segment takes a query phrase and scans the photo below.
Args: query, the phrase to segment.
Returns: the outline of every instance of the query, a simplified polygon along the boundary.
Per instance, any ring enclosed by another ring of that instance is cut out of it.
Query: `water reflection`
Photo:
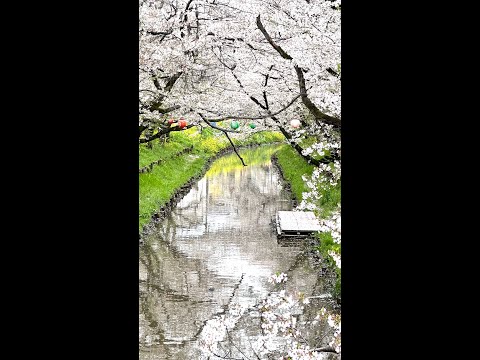
[[[245,305],[253,305],[268,293],[270,287],[267,281],[268,276],[274,272],[290,270],[293,274],[298,273],[298,281],[292,281],[289,285],[293,290],[304,291],[318,286],[318,278],[300,255],[301,247],[293,245],[287,247],[278,245],[272,221],[278,210],[290,210],[292,206],[289,193],[282,188],[280,176],[270,163],[270,157],[279,146],[266,146],[251,150],[243,150],[241,154],[248,166],[243,167],[234,153],[216,160],[205,175],[177,205],[169,217],[157,225],[156,231],[146,237],[140,251],[140,327],[139,331],[140,359],[199,359],[200,355],[196,341],[206,321],[223,312],[235,296],[235,302]]]

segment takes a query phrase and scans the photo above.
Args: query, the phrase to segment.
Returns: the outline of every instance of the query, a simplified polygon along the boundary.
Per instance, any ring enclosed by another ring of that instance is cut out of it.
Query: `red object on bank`
[[[187,122],[184,120],[179,120],[178,122],[178,126],[181,128],[183,128],[187,126]]]
[[[174,119],[169,119],[168,122],[169,124],[173,124],[174,123]]]

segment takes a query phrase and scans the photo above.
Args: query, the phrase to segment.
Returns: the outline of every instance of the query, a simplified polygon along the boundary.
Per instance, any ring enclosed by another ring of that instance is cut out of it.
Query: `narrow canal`
[[[310,295],[323,294],[322,279],[304,251],[305,246],[300,242],[286,244],[278,242],[272,221],[278,210],[292,210],[291,194],[284,189],[279,172],[271,162],[271,155],[282,145],[270,145],[241,151],[241,155],[249,166],[243,167],[235,154],[226,155],[216,160],[204,176],[177,204],[169,216],[156,224],[153,231],[144,237],[140,250],[139,288],[140,300],[139,359],[203,359],[199,338],[207,322],[226,311],[233,303],[248,307],[259,303],[272,289],[272,284],[268,282],[269,275],[280,272],[288,272],[287,291],[301,291]],[[246,334],[253,339],[255,329],[237,329],[237,339]],[[319,338],[321,334],[312,333],[313,338]],[[317,308],[325,304],[319,302]]]

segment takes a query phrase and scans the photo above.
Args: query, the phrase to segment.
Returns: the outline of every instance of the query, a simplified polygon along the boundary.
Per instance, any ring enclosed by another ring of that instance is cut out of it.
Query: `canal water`
[[[169,216],[155,224],[152,231],[144,237],[140,250],[139,289],[140,301],[139,359],[206,359],[201,351],[200,339],[207,323],[227,311],[233,306],[254,307],[272,291],[272,284],[267,280],[273,273],[288,272],[286,291],[301,292],[315,297],[313,310],[325,305],[322,279],[305,250],[303,242],[283,243],[278,241],[273,222],[276,212],[280,210],[292,210],[291,194],[283,187],[281,176],[271,161],[271,155],[283,145],[269,145],[240,151],[247,165],[245,168],[235,154],[226,155],[214,161],[208,171],[176,205]],[[248,347],[248,343],[241,343],[245,338],[252,339],[256,337],[255,330],[246,321],[240,322],[233,332],[238,346]],[[309,333],[311,340],[323,346],[321,328]]]

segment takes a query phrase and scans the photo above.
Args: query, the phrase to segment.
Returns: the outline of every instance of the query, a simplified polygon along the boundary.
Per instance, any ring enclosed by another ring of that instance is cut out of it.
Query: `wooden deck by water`
[[[297,211],[278,211],[276,219],[278,235],[289,236],[307,235],[313,232],[318,231],[321,229],[320,225],[318,221],[313,212]]]

